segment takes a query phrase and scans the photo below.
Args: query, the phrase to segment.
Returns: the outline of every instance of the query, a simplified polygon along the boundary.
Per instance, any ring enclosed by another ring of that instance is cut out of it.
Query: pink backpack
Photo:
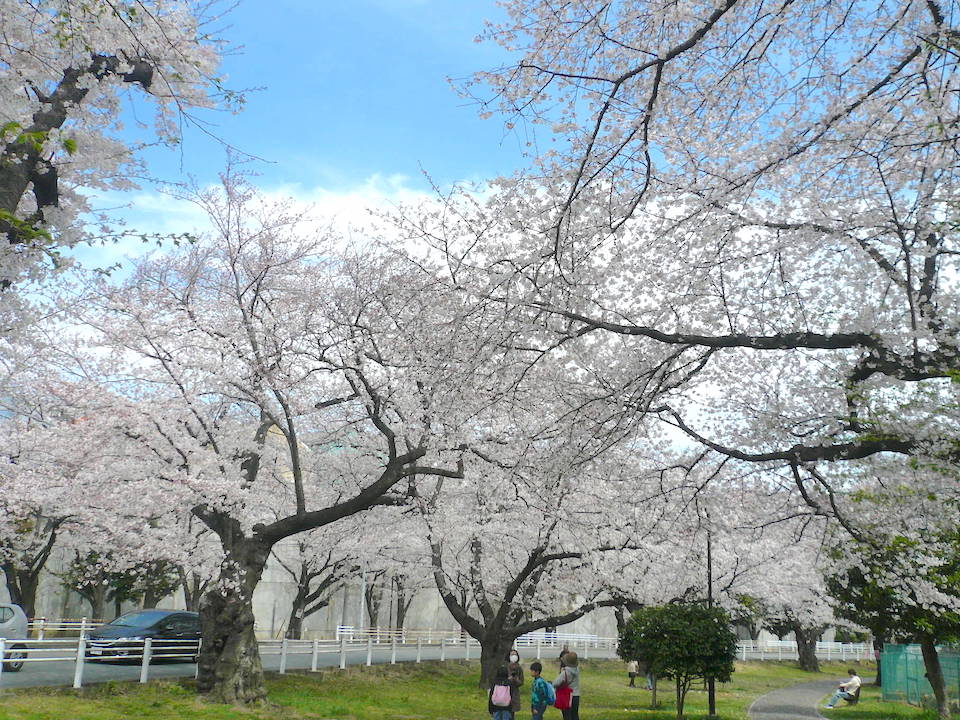
[[[509,685],[495,685],[491,695],[491,701],[494,706],[503,707],[509,707],[512,701],[511,694],[511,690]]]

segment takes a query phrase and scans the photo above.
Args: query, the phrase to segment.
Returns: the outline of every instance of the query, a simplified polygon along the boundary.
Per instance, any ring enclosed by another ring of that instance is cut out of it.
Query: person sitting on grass
[[[849,700],[853,700],[857,691],[861,687],[862,681],[854,669],[848,669],[849,679],[845,682],[840,684],[837,690],[825,706],[825,708],[834,708],[838,700],[842,699]]]

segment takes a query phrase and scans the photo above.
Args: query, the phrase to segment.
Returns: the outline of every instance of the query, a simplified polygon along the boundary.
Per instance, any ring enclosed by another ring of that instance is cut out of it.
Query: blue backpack
[[[542,677],[541,677],[537,679],[542,683],[544,690],[544,694],[546,698],[547,705],[551,706],[555,703],[556,697],[554,686]]]

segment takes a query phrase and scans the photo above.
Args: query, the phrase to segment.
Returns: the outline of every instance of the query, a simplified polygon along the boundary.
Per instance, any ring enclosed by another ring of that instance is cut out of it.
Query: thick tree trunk
[[[485,689],[492,685],[498,668],[507,664],[507,656],[516,638],[511,635],[504,635],[498,632],[490,632],[478,640],[481,645],[481,673],[478,686]]]
[[[396,620],[396,629],[402,630],[404,627],[406,615],[412,603],[412,598],[408,598],[404,589],[402,586],[398,586],[397,597]]]
[[[285,638],[298,640],[302,638],[305,604],[302,596],[298,591],[298,595],[294,599],[288,619]]]
[[[676,680],[676,698],[677,718],[679,719],[683,717],[683,713],[685,697],[685,694],[682,690],[682,682],[679,676]]]
[[[625,629],[627,620],[626,617],[625,608],[621,607],[616,607],[614,610],[615,619],[617,627],[618,638],[622,636]]]
[[[201,577],[194,573],[187,574],[181,568],[180,573],[180,580],[185,602],[185,609],[194,612],[198,612],[203,594],[206,589],[206,584]]]
[[[933,690],[937,706],[938,717],[942,720],[950,720],[950,714],[946,691],[945,681],[934,637],[923,633],[920,638],[921,649],[927,678]]]
[[[144,592],[143,601],[143,605],[144,609],[152,609],[157,607],[157,605],[162,598],[157,596],[156,592],[149,588]]]
[[[876,660],[876,672],[874,685],[878,687],[882,687],[882,653],[885,642],[883,637],[873,636],[873,647]]]
[[[819,628],[814,629],[804,628],[798,625],[794,629],[798,652],[800,669],[810,672],[820,672],[819,663],[816,653],[816,644],[820,634]]]
[[[200,605],[200,611],[203,635],[197,680],[198,691],[216,702],[235,704],[259,703],[267,698],[260,655],[254,629],[253,594],[269,555],[270,547],[251,539],[241,539],[229,548],[217,582],[206,591]]]
[[[39,572],[33,572],[17,570],[10,564],[4,564],[2,568],[4,572],[5,582],[11,602],[20,606],[29,618],[35,617],[36,598],[39,581]]]
[[[105,581],[100,584],[94,584],[89,587],[86,598],[90,604],[91,608],[91,618],[98,620],[105,620],[105,611],[108,588]]]

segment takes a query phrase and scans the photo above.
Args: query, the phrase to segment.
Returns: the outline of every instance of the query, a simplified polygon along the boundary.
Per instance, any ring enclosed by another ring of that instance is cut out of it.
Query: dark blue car
[[[199,613],[183,611],[151,609],[129,612],[92,631],[88,637],[86,655],[90,660],[141,660],[146,639],[151,638],[151,657],[195,663],[199,652],[201,633]]]

